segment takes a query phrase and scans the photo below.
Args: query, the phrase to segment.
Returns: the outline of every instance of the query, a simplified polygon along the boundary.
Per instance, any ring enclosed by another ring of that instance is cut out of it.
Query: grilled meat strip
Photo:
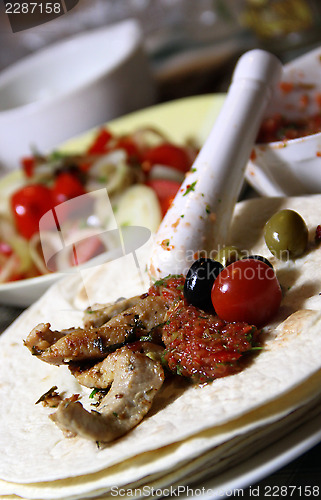
[[[128,309],[134,306],[142,300],[142,296],[135,296],[128,299],[122,299],[112,304],[96,304],[92,307],[90,307],[85,311],[84,318],[84,328],[95,327],[100,327],[114,317],[118,315]]]
[[[115,368],[120,350],[119,349],[108,355],[104,360],[97,363],[92,366],[88,367],[82,363],[70,363],[69,366],[70,371],[81,385],[89,388],[106,389],[111,385],[114,379]],[[149,342],[143,342],[139,341],[127,346],[132,350],[146,355],[155,361],[161,361],[161,357],[163,353],[164,349],[162,346]]]
[[[40,354],[47,349],[53,344],[59,340],[66,335],[71,333],[75,333],[82,329],[71,328],[67,330],[60,331],[52,331],[50,328],[50,323],[40,323],[31,331],[24,343],[25,346],[28,347],[32,354],[36,355]]]
[[[26,339],[25,344],[31,352],[45,362],[56,365],[65,364],[75,360],[101,359],[124,344],[137,340],[141,337],[149,334],[152,330],[157,331],[157,327],[163,324],[169,306],[163,297],[155,297],[146,295],[134,306],[119,314],[103,325],[97,328],[64,330],[60,332],[50,331],[50,323],[37,325]]]
[[[63,431],[101,442],[109,442],[123,435],[138,424],[150,409],[155,395],[162,385],[164,378],[164,372],[160,362],[154,360],[142,353],[134,350],[127,345],[106,358],[100,365],[101,378],[107,381],[114,379],[111,388],[100,404],[96,411],[88,412],[80,402],[64,401],[60,403],[56,412],[50,417]]]

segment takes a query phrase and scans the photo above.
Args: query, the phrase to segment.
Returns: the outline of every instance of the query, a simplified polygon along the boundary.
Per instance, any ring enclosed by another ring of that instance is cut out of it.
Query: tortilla
[[[55,367],[41,362],[22,345],[22,341],[36,324],[43,321],[52,323],[53,329],[81,325],[82,309],[90,302],[103,302],[145,291],[148,280],[133,263],[133,256],[129,255],[98,269],[87,271],[80,276],[74,275],[58,283],[27,311],[1,336],[0,393],[1,402],[0,437],[2,456],[0,467],[0,495],[23,495],[27,498],[81,498],[100,495],[111,495],[111,487],[128,485],[167,484],[192,478],[192,472],[197,480],[210,472],[219,473],[225,464],[233,464],[236,457],[259,448],[270,442],[269,429],[273,435],[281,435],[289,428],[309,418],[311,410],[320,412],[321,350],[321,283],[320,248],[312,247],[301,257],[292,262],[278,262],[271,257],[263,241],[262,228],[266,220],[276,211],[284,207],[296,209],[306,221],[312,236],[321,219],[321,195],[306,198],[280,199],[257,199],[242,203],[237,206],[232,226],[231,243],[268,257],[275,265],[281,283],[286,292],[278,316],[266,333],[265,347],[241,373],[217,380],[203,387],[195,386],[183,387],[177,382],[174,387],[167,385],[157,399],[149,415],[134,429],[124,437],[107,446],[98,447],[93,443],[77,438],[67,439],[48,417],[49,410],[33,403],[54,384],[69,394],[77,392],[87,398],[90,391],[78,385],[66,367]],[[137,257],[143,271],[149,250],[147,246],[137,251]],[[293,313],[283,324],[278,324]]]

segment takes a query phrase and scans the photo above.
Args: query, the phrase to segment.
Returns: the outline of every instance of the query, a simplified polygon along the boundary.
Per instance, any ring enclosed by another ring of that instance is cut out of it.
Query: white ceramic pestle
[[[237,63],[226,99],[214,126],[162,222],[156,235],[149,263],[149,275],[154,279],[173,274],[185,274],[200,252],[204,255],[211,256],[213,250],[225,244],[228,234],[232,214],[243,183],[246,164],[249,158],[265,109],[273,88],[281,78],[282,66],[279,60],[270,53],[260,50],[253,50],[244,54]]]

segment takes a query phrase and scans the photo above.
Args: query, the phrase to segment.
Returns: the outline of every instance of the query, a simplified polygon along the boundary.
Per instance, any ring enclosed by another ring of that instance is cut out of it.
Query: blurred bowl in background
[[[21,157],[29,155],[32,147],[45,152],[52,149],[65,140],[123,114],[148,106],[154,102],[154,86],[148,60],[143,48],[141,30],[137,22],[131,19],[114,25],[86,32],[50,46],[27,57],[0,73],[0,169],[7,170],[17,168]]]
[[[246,175],[248,181],[260,194],[268,196],[293,196],[302,194],[317,193],[321,192],[321,132],[297,138],[255,145],[251,159],[248,164]],[[276,115],[281,115],[293,122],[321,114],[321,46],[285,65],[281,84],[276,90],[267,108],[266,117],[272,117]]]

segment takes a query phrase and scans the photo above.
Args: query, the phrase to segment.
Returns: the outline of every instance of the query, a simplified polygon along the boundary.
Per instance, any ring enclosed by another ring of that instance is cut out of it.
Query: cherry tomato
[[[46,212],[52,208],[52,194],[50,189],[43,185],[39,184],[30,184],[20,189],[13,194],[11,198],[11,206],[16,226],[19,233],[27,239],[31,239],[32,235],[39,231],[39,220]]]
[[[191,163],[190,159],[186,151],[182,148],[169,143],[164,143],[148,150],[145,154],[143,160],[144,164],[151,166],[157,164],[166,165],[177,169],[181,171],[186,172],[190,169]]]
[[[161,208],[163,217],[171,204],[177,192],[181,185],[178,182],[169,180],[161,179],[152,179],[148,180],[146,184],[151,187],[155,191],[159,201]]]
[[[237,321],[261,326],[271,319],[277,312],[281,303],[282,295],[280,286],[274,270],[269,266],[263,262],[253,259],[243,259],[233,263],[222,270],[215,281],[212,289],[211,296],[213,305],[216,312],[220,318],[230,322]]]
[[[85,194],[85,190],[77,175],[73,174],[69,172],[62,172],[57,175],[52,190],[52,194],[54,206],[81,195]]]

